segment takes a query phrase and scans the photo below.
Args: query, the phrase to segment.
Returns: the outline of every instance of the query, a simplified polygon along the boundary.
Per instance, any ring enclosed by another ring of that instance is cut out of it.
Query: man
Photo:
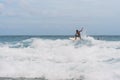
[[[75,35],[75,39],[76,41],[77,37],[81,39],[81,34],[79,33],[83,31],[83,26],[80,31],[78,30],[77,29]]]

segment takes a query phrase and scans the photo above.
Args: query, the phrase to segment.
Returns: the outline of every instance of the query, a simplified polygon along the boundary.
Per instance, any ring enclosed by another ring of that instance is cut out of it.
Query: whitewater
[[[40,37],[38,38],[33,38],[23,39],[16,41],[0,41],[0,80],[4,79],[9,78],[9,80],[16,79],[16,80],[20,80],[20,78],[27,80],[27,79],[34,80],[38,79],[43,80],[92,80],[120,80],[120,41],[116,41],[98,40],[93,37],[87,36],[80,41],[74,41],[67,39],[51,39],[47,38],[45,39]]]

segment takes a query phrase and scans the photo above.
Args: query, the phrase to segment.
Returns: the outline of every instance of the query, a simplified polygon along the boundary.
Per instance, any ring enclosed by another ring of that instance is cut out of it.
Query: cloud
[[[0,12],[2,12],[4,8],[5,5],[5,7],[4,14],[7,15],[12,16],[16,15],[14,16],[30,16],[47,17],[71,17],[75,18],[84,17],[89,17],[104,16],[108,16],[115,15],[112,13],[117,11],[114,11],[115,10],[115,5],[113,3],[112,5],[113,1],[114,0],[110,1],[109,2],[111,3],[108,3],[108,0],[99,0],[101,1],[95,0],[69,0],[69,3],[68,0],[5,0],[6,5],[2,4],[0,6]],[[110,8],[108,7],[114,8],[114,9],[114,10],[108,9]]]
[[[46,17],[50,17],[65,16],[73,16],[71,17],[75,16],[73,17],[80,16],[86,16],[87,14],[85,10],[83,9],[87,6],[89,7],[90,4],[95,2],[97,0],[90,0],[92,1],[86,0],[70,0],[68,3],[68,0],[43,0],[45,1],[41,0],[5,0],[5,6],[7,6],[4,13],[5,14],[11,16],[9,15],[14,16],[14,15],[17,16],[15,15],[22,16],[35,16],[42,17],[40,16],[44,17],[42,16]],[[88,7],[87,9],[89,9]]]
[[[8,4],[12,4],[15,0],[5,0],[5,3]]]
[[[74,0],[76,1],[72,0],[68,2],[68,0],[43,0],[45,1],[41,0],[20,0],[20,5],[25,12],[29,12],[27,13],[31,15],[44,16],[62,16],[69,15],[73,15],[74,11],[75,10],[79,10],[80,6],[79,8],[80,4],[78,3],[82,1]],[[76,4],[77,2],[77,6]]]
[[[1,14],[4,8],[4,4],[2,3],[0,3],[0,12]]]

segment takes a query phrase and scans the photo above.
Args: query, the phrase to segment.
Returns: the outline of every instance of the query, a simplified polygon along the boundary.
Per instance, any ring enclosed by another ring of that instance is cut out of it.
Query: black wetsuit
[[[76,32],[75,37],[80,37],[80,32]]]

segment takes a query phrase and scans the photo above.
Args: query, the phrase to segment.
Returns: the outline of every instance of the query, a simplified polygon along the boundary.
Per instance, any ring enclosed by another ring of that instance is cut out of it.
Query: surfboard
[[[75,40],[75,37],[70,37],[69,39],[74,41],[79,40],[81,39],[77,37]]]

